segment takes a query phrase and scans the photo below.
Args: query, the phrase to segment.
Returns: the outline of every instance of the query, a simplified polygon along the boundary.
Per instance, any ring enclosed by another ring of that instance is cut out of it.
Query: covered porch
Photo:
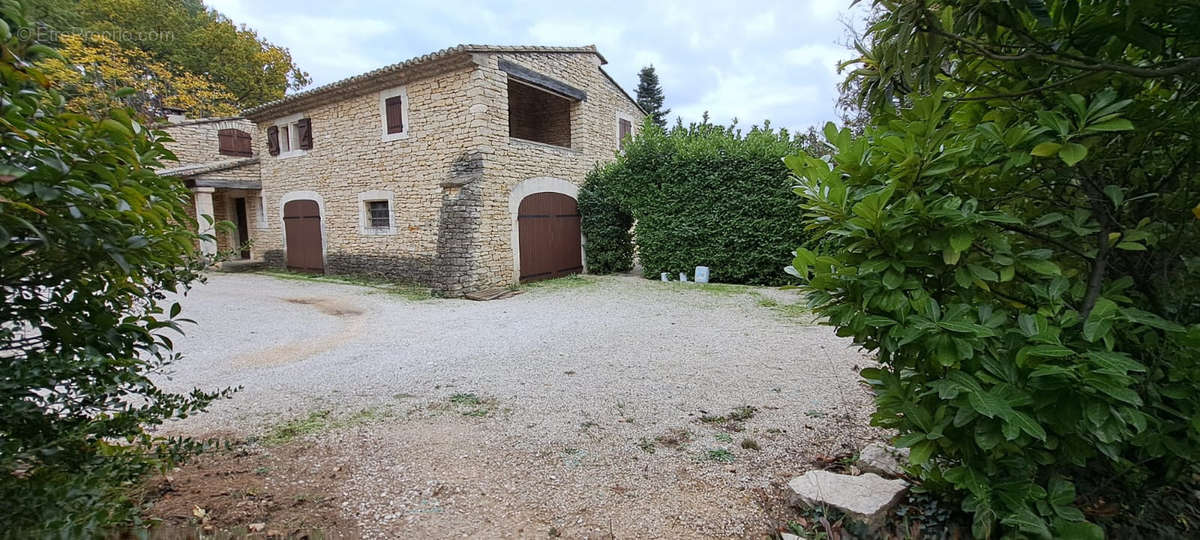
[[[231,260],[253,260],[258,252],[254,247],[255,231],[267,228],[267,219],[258,168],[258,158],[246,158],[179,167],[160,171],[160,175],[179,176],[192,193],[192,213],[198,223],[198,232],[213,237],[199,242],[199,248],[205,255],[228,254]]]

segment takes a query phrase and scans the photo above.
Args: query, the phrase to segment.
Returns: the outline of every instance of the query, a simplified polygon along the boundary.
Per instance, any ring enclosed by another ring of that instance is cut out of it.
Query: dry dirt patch
[[[320,313],[344,320],[339,330],[330,334],[240,355],[233,360],[234,365],[247,367],[258,366],[274,366],[299,361],[318,354],[324,353],[361,336],[364,330],[364,310],[347,301],[335,298],[307,297],[303,298],[284,298],[285,303],[314,307]]]

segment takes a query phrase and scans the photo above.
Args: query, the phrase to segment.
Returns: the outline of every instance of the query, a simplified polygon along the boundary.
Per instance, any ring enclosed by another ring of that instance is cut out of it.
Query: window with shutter
[[[386,121],[387,131],[388,134],[401,133],[404,131],[403,115],[403,101],[401,96],[395,96],[385,100]]]
[[[632,129],[632,125],[630,121],[625,119],[619,119],[619,145],[621,149],[626,145],[631,134]]]
[[[267,129],[267,137],[268,153],[273,156],[277,156],[280,154],[279,133],[279,128],[275,126],[272,126]]]
[[[313,144],[311,119],[307,118],[303,118],[296,122],[295,127],[297,131],[298,147],[303,150],[309,150],[313,148]]]
[[[252,154],[250,143],[250,136],[246,132],[236,129],[228,128],[218,130],[219,154],[229,156],[250,157]]]
[[[291,135],[289,126],[279,126],[280,142],[280,151],[285,153],[291,151],[292,147]]]

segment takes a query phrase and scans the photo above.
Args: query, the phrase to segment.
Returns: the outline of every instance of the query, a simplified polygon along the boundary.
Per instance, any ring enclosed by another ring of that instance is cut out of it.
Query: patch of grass
[[[573,289],[588,286],[597,283],[599,280],[593,277],[585,276],[577,274],[573,274],[563,277],[523,283],[515,287],[517,290],[556,290]]]
[[[746,438],[742,440],[740,446],[744,449],[758,451],[761,449],[759,443],[753,439]]]
[[[824,412],[815,409],[813,410],[807,410],[804,414],[809,417],[816,418],[822,418],[828,415]]]
[[[715,435],[715,439],[720,442],[728,443],[732,443],[732,436],[727,433],[719,433]]]
[[[699,419],[702,423],[721,425],[721,427],[735,431],[741,431],[740,422],[747,420],[753,417],[758,409],[748,405],[734,408],[728,413],[724,415],[703,414]]]
[[[382,293],[398,296],[408,300],[415,301],[427,300],[433,298],[432,289],[413,283],[389,279],[384,277],[354,274],[327,275],[323,274],[310,274],[273,269],[257,271],[256,273],[281,279],[353,285],[373,288]]]
[[[742,406],[734,409],[728,415],[729,420],[736,421],[742,421],[753,417],[757,410],[757,408],[750,406]]]
[[[482,403],[482,399],[477,395],[473,393],[456,393],[449,398],[450,403],[465,406],[477,406]]]
[[[261,476],[265,476],[269,474],[272,468],[264,466],[261,466],[254,469],[254,474]]]
[[[762,307],[772,308],[778,306],[778,302],[773,299],[764,297],[758,301],[758,305]]]
[[[710,461],[725,463],[730,463],[735,460],[735,456],[727,449],[709,449],[705,451],[704,458]]]
[[[464,416],[475,417],[487,417],[492,415],[497,409],[497,404],[495,398],[482,397],[474,393],[456,393],[449,397],[446,404],[440,406],[435,404],[431,404],[430,408],[456,411]]]
[[[355,426],[373,422],[389,416],[389,412],[376,408],[365,408],[340,418],[333,415],[331,410],[326,409],[310,412],[307,416],[288,420],[272,427],[259,440],[267,446],[275,446],[288,443],[298,438],[334,429]]]
[[[655,442],[649,439],[642,437],[637,444],[642,451],[650,454],[654,454],[656,450]]]
[[[281,423],[271,428],[262,439],[263,443],[270,446],[285,444],[297,438],[323,431],[328,428],[331,423],[329,417],[332,411],[326,410],[311,412],[308,416],[301,418],[295,418]]]

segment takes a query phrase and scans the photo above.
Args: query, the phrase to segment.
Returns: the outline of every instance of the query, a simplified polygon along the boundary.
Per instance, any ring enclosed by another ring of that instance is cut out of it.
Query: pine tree
[[[671,109],[663,109],[664,95],[653,65],[642,68],[639,74],[639,83],[636,91],[637,97],[637,102],[646,113],[653,118],[654,122],[661,127],[666,128],[666,118]]]

